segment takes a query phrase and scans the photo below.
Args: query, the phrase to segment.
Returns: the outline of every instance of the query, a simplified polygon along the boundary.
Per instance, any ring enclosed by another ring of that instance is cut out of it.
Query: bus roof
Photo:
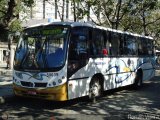
[[[113,32],[119,33],[122,34],[132,35],[138,37],[140,37],[150,39],[154,39],[152,37],[148,36],[146,36],[142,35],[129,32],[125,31],[118,30],[105,27],[96,25],[90,22],[51,22],[53,23],[37,24],[26,28],[42,27],[44,26],[55,25],[67,25],[72,27],[83,26],[94,28],[98,28],[99,29],[108,31]]]
[[[72,27],[80,26],[93,27],[96,25],[86,22],[53,22],[48,25],[68,25]]]

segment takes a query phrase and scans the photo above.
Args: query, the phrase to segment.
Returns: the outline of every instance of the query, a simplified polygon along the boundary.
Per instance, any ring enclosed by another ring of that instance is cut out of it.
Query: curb
[[[0,68],[0,75],[7,76],[12,76],[13,72],[13,69],[4,69]]]
[[[12,76],[12,71],[0,71],[0,75],[7,76]]]
[[[14,83],[12,81],[8,82],[9,81],[3,81],[5,82],[0,82],[0,86],[10,86]]]
[[[3,104],[7,102],[12,100],[15,95],[13,94],[14,95],[1,96],[0,97],[0,104]]]
[[[5,85],[0,85],[0,92],[2,92],[0,95],[0,104],[4,104],[4,103],[8,102],[8,101],[13,99],[14,93],[12,89],[12,84],[3,84]]]

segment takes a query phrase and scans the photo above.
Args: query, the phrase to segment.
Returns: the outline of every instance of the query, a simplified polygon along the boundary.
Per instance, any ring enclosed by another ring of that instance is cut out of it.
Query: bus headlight
[[[54,87],[56,84],[56,82],[54,80],[53,83]]]
[[[53,85],[49,83],[48,86],[50,87],[54,86]]]
[[[14,78],[14,83],[18,85],[21,85],[21,82],[19,80],[15,79]]]
[[[59,78],[58,83],[62,83],[62,80],[60,79]]]

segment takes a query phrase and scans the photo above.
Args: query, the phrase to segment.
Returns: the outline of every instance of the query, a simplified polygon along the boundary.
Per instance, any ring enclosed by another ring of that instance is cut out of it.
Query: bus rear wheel
[[[135,81],[133,85],[134,90],[135,89],[140,89],[138,88],[142,87],[143,83],[142,71],[140,70],[138,70],[136,74]]]
[[[99,77],[95,77],[91,80],[89,94],[89,98],[94,104],[96,102],[96,98],[100,97],[102,93],[102,86],[99,79],[97,78]]]

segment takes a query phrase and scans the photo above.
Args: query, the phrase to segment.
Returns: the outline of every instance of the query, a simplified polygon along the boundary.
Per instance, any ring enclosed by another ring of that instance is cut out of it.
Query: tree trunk
[[[76,2],[77,1],[73,0],[73,8],[74,18],[74,22],[78,21],[77,20],[76,11]]]
[[[45,19],[45,0],[43,0],[43,19]]]
[[[145,11],[143,9],[142,14],[142,24],[144,35],[148,35],[147,31],[146,20],[145,15]]]
[[[87,13],[88,11],[87,17],[87,21],[90,21],[90,8],[91,6],[89,1],[87,4]]]
[[[10,0],[8,3],[8,7],[7,11],[5,15],[5,18],[3,20],[6,27],[7,29],[8,27],[11,23],[9,22],[13,22],[12,21],[16,16],[17,18],[17,15],[13,15],[14,11],[14,9],[16,6],[15,0]]]
[[[64,14],[65,4],[65,0],[63,0],[62,11],[62,21],[64,21]]]
[[[121,8],[122,0],[118,0],[117,7],[117,11],[115,25],[115,29],[118,29],[119,25],[120,16],[120,12]]]

